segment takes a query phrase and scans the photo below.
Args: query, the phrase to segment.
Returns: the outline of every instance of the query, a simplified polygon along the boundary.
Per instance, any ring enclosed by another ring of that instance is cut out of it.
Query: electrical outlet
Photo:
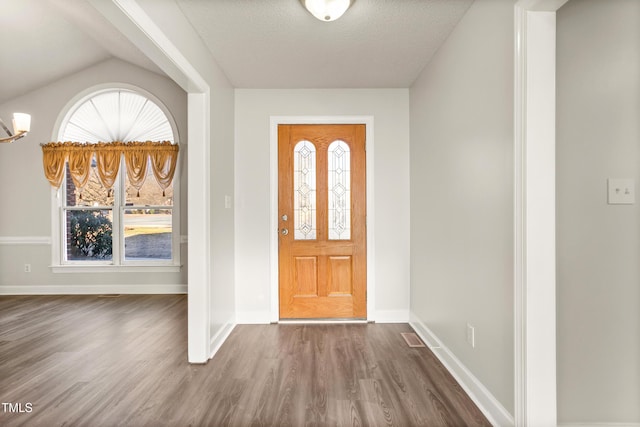
[[[466,339],[469,345],[473,348],[475,348],[475,329],[471,324],[467,323],[466,328]]]
[[[24,272],[26,273],[30,273],[31,271],[31,265],[29,264],[24,264]]]

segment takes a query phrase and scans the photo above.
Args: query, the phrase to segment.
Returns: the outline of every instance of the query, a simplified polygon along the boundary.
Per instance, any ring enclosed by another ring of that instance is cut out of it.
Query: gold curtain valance
[[[91,160],[95,155],[98,179],[105,188],[112,188],[120,168],[120,158],[124,156],[127,175],[132,186],[139,192],[145,180],[147,173],[147,164],[151,164],[152,172],[163,192],[172,182],[176,168],[179,146],[168,141],[158,142],[116,142],[92,144],[88,143],[68,142],[59,143],[53,142],[41,145],[43,153],[43,163],[45,176],[54,188],[59,188],[64,176],[65,162],[68,162],[70,174],[76,188],[81,189],[86,185],[91,167]]]

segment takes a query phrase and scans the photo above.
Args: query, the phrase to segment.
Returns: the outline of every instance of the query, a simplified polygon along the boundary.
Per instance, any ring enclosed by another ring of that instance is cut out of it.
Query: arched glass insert
[[[294,148],[294,236],[295,240],[313,240],[317,238],[316,212],[316,148],[313,143],[306,141],[299,141]]]
[[[95,94],[77,107],[66,124],[61,140],[93,143],[118,141],[122,142],[141,141],[169,141],[174,142],[174,135],[166,114],[152,101],[139,93],[122,89],[117,89]]]
[[[343,141],[337,140],[330,144],[328,150],[328,228],[330,240],[347,240],[351,238],[351,158],[349,146]]]

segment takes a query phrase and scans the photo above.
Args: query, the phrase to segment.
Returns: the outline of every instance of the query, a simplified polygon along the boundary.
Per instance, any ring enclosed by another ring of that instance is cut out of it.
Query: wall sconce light
[[[0,119],[0,125],[8,135],[8,137],[0,138],[0,143],[11,143],[23,137],[30,131],[30,127],[31,117],[29,114],[21,113],[14,113],[12,123],[13,121],[13,128],[14,132],[12,133],[8,128],[2,119]]]
[[[336,20],[342,16],[349,8],[353,4],[355,0],[300,0],[303,5],[313,16],[322,21],[327,22]]]

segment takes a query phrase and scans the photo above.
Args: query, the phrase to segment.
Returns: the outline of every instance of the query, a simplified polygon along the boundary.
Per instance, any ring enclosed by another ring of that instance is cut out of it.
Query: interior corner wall
[[[135,287],[136,292],[160,293],[167,292],[186,292],[186,272],[187,258],[186,245],[181,245],[182,272],[172,273],[102,273],[98,274],[80,273],[52,273],[50,268],[51,262],[51,188],[44,176],[42,165],[42,154],[39,143],[50,142],[56,121],[63,108],[74,96],[90,87],[106,83],[127,83],[141,88],[153,94],[168,108],[176,122],[183,149],[180,158],[181,208],[181,235],[187,235],[186,169],[187,161],[187,94],[170,79],[116,59],[110,59],[78,72],[0,105],[0,117],[10,117],[15,110],[32,114],[32,129],[27,136],[14,144],[0,144],[0,242],[0,294],[4,289],[24,289],[26,293],[34,292],[48,293],[47,289],[62,290],[66,293],[86,292],[97,286],[103,294],[105,286],[113,288],[114,292],[123,293]],[[31,264],[31,272],[25,274],[23,264]],[[18,237],[17,242],[7,242],[6,237]]]
[[[631,205],[611,205],[607,203],[607,179],[626,178],[633,180],[637,193],[640,169],[640,4],[637,0],[571,0],[557,12],[557,355],[558,423],[640,425],[640,219],[639,198]]]
[[[476,0],[410,89],[411,131],[411,319],[432,333],[475,378],[480,381],[505,410],[514,414],[514,261],[513,136],[514,56],[513,51],[514,23],[514,2],[501,0]],[[475,349],[467,341],[467,323],[475,328]]]
[[[271,319],[271,295],[270,282],[272,261],[270,256],[270,228],[270,116],[374,116],[374,169],[375,237],[375,308],[378,319],[407,321],[409,312],[409,102],[408,89],[354,89],[280,90],[236,89],[235,127],[236,249],[236,298],[237,318],[240,323],[268,323]]]

